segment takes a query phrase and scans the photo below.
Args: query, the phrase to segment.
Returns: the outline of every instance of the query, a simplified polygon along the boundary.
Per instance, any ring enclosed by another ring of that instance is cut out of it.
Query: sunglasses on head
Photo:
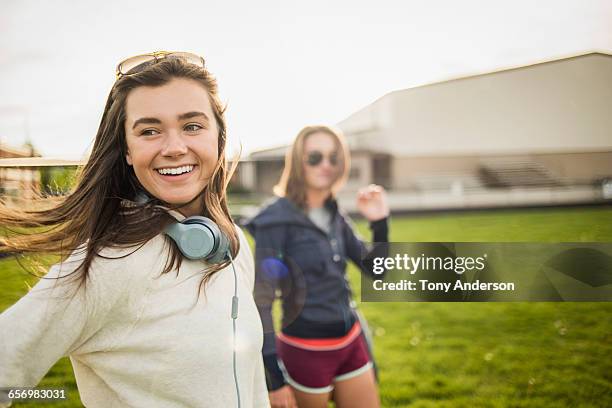
[[[320,164],[323,160],[325,156],[322,152],[318,151],[313,151],[308,154],[306,160],[307,164],[311,166],[316,166]],[[333,153],[327,156],[329,164],[335,167],[339,162],[337,153]]]
[[[147,67],[167,58],[176,58],[184,61],[204,68],[205,64],[204,58],[195,54],[187,52],[180,52],[159,51],[151,53],[133,56],[122,61],[117,65],[116,72],[116,78],[118,79],[123,76],[135,74],[142,71]]]

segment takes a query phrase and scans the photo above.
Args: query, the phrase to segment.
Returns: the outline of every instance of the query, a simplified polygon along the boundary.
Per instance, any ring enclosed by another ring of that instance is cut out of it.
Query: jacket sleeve
[[[372,233],[372,244],[366,244],[355,230],[352,220],[347,216],[343,214],[344,223],[344,227],[343,231],[347,255],[350,260],[359,268],[361,272],[367,276],[380,278],[382,275],[374,275],[371,268],[363,261],[366,259],[371,259],[375,257],[386,257],[388,253],[388,226],[389,216],[378,220],[369,222],[369,227]]]
[[[287,267],[284,260],[283,248],[284,244],[284,226],[279,225],[261,227],[247,226],[255,240],[255,278],[254,297],[262,322],[264,333],[264,343],[262,352],[265,369],[266,382],[268,390],[273,391],[285,385],[285,380],[277,360],[272,312],[272,305],[276,297],[277,289],[281,289],[280,280],[287,277]]]
[[[108,318],[117,299],[112,291],[107,291],[109,282],[96,275],[93,262],[86,285],[79,287],[78,283],[72,279],[74,275],[67,277],[80,265],[81,259],[70,259],[51,267],[47,274],[24,296],[16,303],[0,314],[0,387],[35,387],[58,359],[74,352],[100,329]]]
[[[270,402],[266,385],[265,370],[262,359],[259,359],[256,365],[256,371],[254,381],[254,390],[253,407],[260,408],[270,408]]]

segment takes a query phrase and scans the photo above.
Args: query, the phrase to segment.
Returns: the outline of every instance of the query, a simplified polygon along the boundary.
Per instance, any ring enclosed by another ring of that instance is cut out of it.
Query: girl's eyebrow
[[[195,111],[184,113],[177,116],[178,121],[183,120],[201,116],[207,121],[209,120],[208,116],[203,112]],[[157,118],[151,117],[144,117],[136,120],[133,125],[132,129],[141,124],[161,124],[161,120]]]
[[[195,111],[191,111],[193,112],[188,112],[180,115],[178,116],[178,120],[183,120],[199,116],[202,116],[206,119],[204,120],[209,120],[208,116],[203,112]]]

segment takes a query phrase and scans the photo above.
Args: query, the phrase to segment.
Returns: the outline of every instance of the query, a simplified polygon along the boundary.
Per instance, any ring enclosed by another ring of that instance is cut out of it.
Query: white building
[[[568,204],[602,202],[602,181],[612,177],[612,55],[600,53],[590,53],[573,57],[441,82],[389,93],[337,124],[347,135],[353,158],[350,179],[340,198],[344,206],[351,211],[354,207],[354,192],[359,187],[373,182],[388,187],[391,206],[395,210]],[[241,166],[241,181],[245,187],[261,193],[269,193],[280,174],[286,146],[253,152]]]

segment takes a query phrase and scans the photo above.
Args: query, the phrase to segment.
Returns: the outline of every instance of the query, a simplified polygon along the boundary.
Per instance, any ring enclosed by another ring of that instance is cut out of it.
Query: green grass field
[[[380,371],[380,395],[384,407],[612,407],[612,303],[362,303],[361,308],[367,317],[375,336],[375,352]],[[507,242],[513,241],[534,242],[612,242],[612,208],[590,208],[516,210],[393,217],[391,228],[391,240],[409,242],[444,241]],[[32,284],[36,281],[24,273],[11,259],[0,261],[2,284],[0,288],[0,311],[16,301],[28,290],[25,282]],[[80,405],[70,364],[67,359],[61,359],[38,387],[62,387],[69,390],[69,400],[52,406],[71,407]],[[349,273],[355,293],[359,293],[360,280],[356,268],[350,267]],[[365,238],[370,239],[365,222],[357,222],[358,229]],[[30,403],[15,403],[15,407],[35,407]]]

